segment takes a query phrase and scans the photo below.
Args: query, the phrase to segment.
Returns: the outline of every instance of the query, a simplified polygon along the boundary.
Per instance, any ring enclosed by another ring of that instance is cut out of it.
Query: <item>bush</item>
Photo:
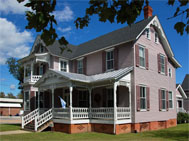
[[[177,115],[177,122],[178,124],[185,123],[189,123],[189,114],[187,113],[183,113],[179,112]]]

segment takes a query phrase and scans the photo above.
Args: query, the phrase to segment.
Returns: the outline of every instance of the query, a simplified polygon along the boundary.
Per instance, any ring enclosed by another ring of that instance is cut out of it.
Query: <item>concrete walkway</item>
[[[19,134],[27,133],[31,133],[32,132],[21,130],[17,130],[13,131],[8,131],[0,132],[0,135],[6,135]]]

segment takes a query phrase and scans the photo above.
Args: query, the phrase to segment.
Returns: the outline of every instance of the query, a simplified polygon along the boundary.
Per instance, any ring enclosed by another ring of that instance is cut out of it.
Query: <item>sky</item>
[[[15,57],[18,59],[28,55],[31,49],[35,39],[38,34],[33,30],[26,30],[25,27],[27,25],[27,21],[25,15],[25,10],[31,10],[24,7],[24,3],[19,4],[16,0],[0,0],[0,91],[6,92],[6,94],[10,92],[16,95],[21,91],[18,89],[18,81],[9,73],[9,69],[5,63],[8,57]],[[59,36],[65,36],[70,44],[77,45],[120,28],[128,25],[126,24],[120,24],[114,23],[112,24],[108,22],[103,23],[98,21],[98,16],[92,16],[89,26],[82,29],[76,29],[74,21],[77,17],[83,17],[85,13],[85,8],[89,7],[88,0],[57,0],[57,4],[55,14],[56,19],[58,23],[56,29]],[[157,15],[163,28],[169,42],[173,51],[174,55],[177,60],[183,67],[176,69],[176,83],[182,83],[183,80],[186,74],[189,73],[189,43],[188,36],[185,32],[181,37],[174,29],[174,25],[176,22],[184,19],[183,17],[179,17],[172,19],[168,20],[167,18],[171,17],[175,13],[176,8],[168,5],[167,2],[169,0],[161,0],[157,1],[155,0],[151,0],[150,5],[153,9],[153,15]],[[136,20],[136,22],[144,19],[143,11]]]

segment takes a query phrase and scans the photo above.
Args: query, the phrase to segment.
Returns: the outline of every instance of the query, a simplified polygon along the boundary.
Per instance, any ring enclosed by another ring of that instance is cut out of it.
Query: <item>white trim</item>
[[[172,78],[172,68],[168,68],[168,76]],[[170,73],[169,71],[170,69]]]
[[[114,50],[115,48],[114,47],[112,48],[106,49],[105,52],[110,52]]]
[[[82,57],[75,60],[80,61],[84,59],[84,57]]]
[[[69,72],[69,61],[65,59],[59,58],[59,71],[61,71],[61,61],[66,62],[67,62],[66,68],[66,72]]]
[[[106,67],[106,72],[113,71],[115,66],[114,65],[115,58],[114,53],[114,49],[109,49],[111,50],[106,51],[106,61],[105,59],[106,65],[105,63]],[[113,58],[114,59],[107,60],[107,53],[109,53],[112,52]],[[108,68],[108,63],[107,62],[109,61],[113,61],[113,68],[109,69]]]
[[[146,39],[151,40],[151,31],[150,26],[148,28],[147,26],[145,30],[146,38]],[[149,37],[147,37],[147,30],[149,31],[148,35],[149,33]]]
[[[154,36],[155,34],[154,40],[155,38],[154,42],[157,44],[159,44],[159,40],[158,33],[156,31],[155,33]],[[157,37],[157,41],[156,42],[156,37]],[[156,35],[157,35],[157,36],[156,36]]]
[[[183,89],[181,85],[179,84],[176,89],[178,91],[179,88],[181,91],[182,97],[186,99],[187,98],[186,94]],[[179,90],[179,92],[180,92],[180,91]],[[177,96],[176,95],[176,97],[177,97]]]
[[[170,109],[174,109],[174,96],[173,91],[168,91],[168,102],[170,100],[169,97],[169,92],[171,92],[172,96],[172,108],[168,107]]]
[[[0,107],[10,107],[8,108],[13,107],[15,107],[18,108],[16,107],[21,108],[21,104],[17,103],[0,103]],[[9,113],[9,115],[10,115],[10,114]]]

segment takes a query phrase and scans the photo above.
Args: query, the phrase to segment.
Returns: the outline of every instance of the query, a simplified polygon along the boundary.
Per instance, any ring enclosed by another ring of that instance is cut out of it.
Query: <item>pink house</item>
[[[24,87],[24,106],[25,116],[22,117],[22,128],[30,128],[36,131],[41,131],[50,125],[53,131],[60,131],[69,133],[92,132],[90,131],[118,134],[132,132],[138,132],[161,129],[176,126],[176,88],[175,71],[180,65],[175,58],[168,41],[157,16],[152,16],[152,8],[149,6],[144,7],[145,19],[136,23],[104,35],[97,38],[76,46],[72,45],[67,45],[72,49],[72,53],[64,51],[62,55],[58,41],[51,46],[47,46],[41,41],[40,36],[37,37],[30,53],[28,56],[20,60],[24,67],[25,76],[23,85]],[[60,101],[61,97],[66,103],[66,107],[63,108]]]

